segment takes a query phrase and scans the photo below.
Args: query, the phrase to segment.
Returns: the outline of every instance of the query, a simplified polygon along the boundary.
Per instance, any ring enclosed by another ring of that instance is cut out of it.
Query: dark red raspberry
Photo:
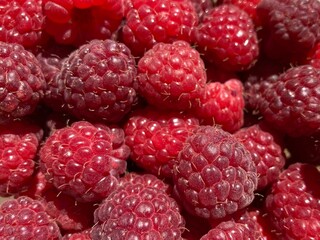
[[[44,16],[42,10],[42,0],[12,0],[8,1],[1,1],[0,6],[0,41],[13,43],[20,44],[25,47],[34,47],[39,44],[43,42],[43,28]]]
[[[256,26],[260,26],[260,22],[257,13],[257,7],[261,0],[223,0],[223,4],[232,4],[244,10],[252,19]]]
[[[198,15],[191,1],[187,0],[149,0],[145,1],[137,0],[128,0],[128,5],[125,16],[125,23],[121,30],[120,34],[121,39],[131,50],[135,56],[142,56],[146,50],[151,49],[154,44],[161,42],[169,43],[177,40],[182,40],[192,43],[192,32],[194,28],[198,23]]]
[[[231,221],[226,221],[222,222],[217,226],[209,231],[208,233],[203,236],[202,236],[200,240],[219,240],[226,239],[224,240],[239,239],[243,239],[254,240],[254,232],[251,231],[246,225],[242,223],[238,223],[234,221],[230,220]]]
[[[199,52],[192,48],[189,43],[182,41],[176,41],[172,43],[158,43],[151,49],[145,53],[138,63],[138,74],[137,78],[140,94],[146,99],[148,103],[162,109],[183,110],[189,109],[193,106],[198,105],[200,97],[204,94],[204,90],[206,81],[206,76],[204,63],[201,58]]]
[[[88,229],[80,232],[78,232],[65,234],[62,238],[62,240],[92,240],[92,239],[90,235],[90,230]]]
[[[61,234],[59,228],[56,223],[45,211],[41,203],[28,197],[21,196],[16,199],[11,199],[7,200],[1,204],[0,209],[0,237],[3,239],[21,239],[30,240],[39,239],[56,240],[61,239]]]
[[[118,122],[129,112],[136,101],[136,73],[135,60],[131,54],[129,49],[123,44],[108,39],[106,40],[93,40],[82,46],[71,54],[63,63],[60,73],[50,82],[46,96],[48,102],[51,97],[59,102],[59,95],[63,98],[63,102],[67,111],[77,117],[95,121],[100,120],[104,120],[108,122]]]
[[[178,163],[174,169],[174,187],[183,205],[188,212],[194,215],[209,219],[221,219],[242,209],[247,206],[253,201],[258,179],[256,171],[256,167],[248,151],[241,142],[232,135],[219,128],[211,126],[199,126],[187,140],[184,147],[178,156]]]
[[[292,67],[279,76],[277,80],[268,86],[266,90],[262,92],[259,106],[259,110],[265,120],[281,131],[291,136],[302,136],[311,135],[318,131],[320,127],[320,110],[318,107],[320,103],[320,93],[319,89],[320,85],[320,72],[315,68],[310,65],[300,65],[302,66]]]
[[[272,183],[277,180],[285,164],[285,159],[283,151],[283,143],[281,142],[281,138],[276,132],[261,123],[250,126],[251,127],[246,128],[242,128],[233,135],[240,140],[250,153],[255,164],[256,164],[258,177],[258,186],[257,190],[262,190],[269,186]]]
[[[35,162],[43,132],[41,128],[34,124],[25,120],[23,121],[19,121],[13,122],[7,125],[1,125],[0,128],[0,195],[3,196],[15,194],[28,187],[28,184],[32,177],[35,168],[36,162]]]
[[[297,163],[290,166],[282,172],[277,182],[273,185],[270,193],[267,197],[265,202],[270,221],[276,228],[279,239],[318,239],[320,228],[320,192],[319,188],[320,180],[320,174],[316,167],[312,165],[300,163]]]
[[[136,112],[130,117],[124,128],[126,144],[131,148],[131,158],[135,163],[146,171],[160,177],[171,178],[173,173],[172,174],[173,168],[177,161],[177,156],[181,149],[183,148],[186,138],[191,135],[193,131],[199,124],[198,119],[186,115],[174,112],[169,113],[167,112],[159,111],[149,108],[147,108]]]
[[[212,82],[207,84],[205,88],[205,93],[200,99],[200,104],[193,109],[195,116],[197,116],[202,124],[213,125],[217,125],[221,126],[223,130],[230,132],[235,132],[242,127],[244,120],[244,109],[243,86],[241,82],[237,79],[230,79],[224,83],[216,82]]]
[[[258,56],[259,51],[257,35],[252,20],[245,11],[232,4],[224,4],[213,8],[213,9],[206,14],[202,21],[198,26],[196,32],[196,43],[200,52],[203,53],[206,59],[227,70],[236,71],[240,71],[245,70],[253,66]]]
[[[181,239],[181,235],[184,230],[184,220],[179,212],[179,208],[175,200],[168,195],[161,189],[152,187],[148,184],[128,182],[118,188],[101,203],[94,213],[95,220],[95,224],[92,229],[91,234],[92,239],[167,239]]]
[[[54,131],[51,136],[49,136],[40,150],[40,165],[41,171],[45,174],[48,181],[53,183],[56,188],[64,193],[72,196],[77,200],[81,202],[94,202],[99,201],[107,196],[117,187],[120,174],[124,173],[126,169],[126,160],[130,154],[130,150],[124,143],[124,134],[122,129],[114,127],[110,128],[104,125],[94,125],[85,121],[74,122],[71,126]]]
[[[42,98],[46,83],[39,63],[35,56],[30,52],[24,49],[22,45],[11,43],[0,42],[0,110],[0,122],[4,122],[10,119],[19,118],[31,114],[35,109],[39,102]]]
[[[262,46],[264,52],[269,58],[281,61],[282,62],[289,63],[304,60],[308,52],[320,39],[320,22],[318,21],[320,17],[320,2],[317,0],[261,0],[257,7],[257,12],[258,16],[261,21],[262,27],[264,32]]]
[[[43,0],[43,8],[46,19],[44,25],[44,30],[50,35],[54,37],[55,41],[61,44],[65,44],[79,46],[93,39],[109,39],[119,27],[123,16],[123,1],[115,0],[93,1],[83,1],[71,0],[67,1],[55,0]]]

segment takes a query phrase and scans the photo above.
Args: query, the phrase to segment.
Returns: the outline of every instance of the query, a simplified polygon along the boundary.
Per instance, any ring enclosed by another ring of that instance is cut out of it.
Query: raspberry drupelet
[[[253,201],[258,179],[255,165],[249,152],[242,143],[231,134],[217,127],[209,126],[199,126],[187,140],[184,147],[178,156],[178,163],[174,169],[174,189],[182,203],[185,210],[194,215],[208,219],[221,219],[246,207]]]
[[[108,196],[118,185],[120,175],[125,173],[126,167],[126,160],[130,154],[130,150],[128,146],[124,144],[124,134],[121,128],[114,127],[109,127],[105,125],[94,125],[85,121],[78,121],[69,126],[54,131],[47,139],[40,150],[40,169],[45,175],[48,181],[52,183],[56,188],[64,193],[74,197],[78,202],[97,202]]]

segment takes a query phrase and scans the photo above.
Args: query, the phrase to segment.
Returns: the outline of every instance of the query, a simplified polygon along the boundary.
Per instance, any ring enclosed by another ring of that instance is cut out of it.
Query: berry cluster
[[[113,239],[158,240],[217,240],[320,239],[320,49],[320,0],[66,0],[13,0],[0,2],[0,239],[97,240]]]

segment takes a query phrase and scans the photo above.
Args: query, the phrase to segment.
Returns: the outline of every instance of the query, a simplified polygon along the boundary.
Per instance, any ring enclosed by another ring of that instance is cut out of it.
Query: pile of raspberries
[[[9,0],[0,3],[0,239],[9,240],[279,240],[320,240],[320,0]]]

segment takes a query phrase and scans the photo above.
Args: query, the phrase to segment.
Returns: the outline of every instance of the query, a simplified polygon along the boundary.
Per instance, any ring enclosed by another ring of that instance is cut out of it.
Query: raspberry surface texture
[[[284,239],[317,239],[320,230],[320,192],[318,187],[320,179],[320,174],[316,167],[308,164],[297,163],[290,166],[285,170],[281,174],[278,181],[272,186],[271,192],[266,199],[266,208],[271,221],[276,229],[278,236]]]
[[[253,201],[258,179],[256,171],[256,167],[248,151],[241,142],[234,137],[230,133],[226,132],[219,128],[211,126],[201,126],[194,130],[194,134],[188,138],[183,149],[178,156],[178,163],[174,169],[174,187],[185,209],[191,214],[208,219],[221,219],[246,207]]]
[[[282,132],[294,137],[311,135],[317,132],[320,126],[320,110],[318,107],[320,103],[320,94],[319,90],[320,78],[320,74],[318,70],[310,65],[300,65],[302,66],[292,67],[279,76],[277,80],[273,83],[262,93],[259,106],[259,112],[263,115],[264,119]]]
[[[40,151],[40,169],[45,175],[48,181],[53,183],[56,188],[66,194],[72,196],[77,200],[81,202],[94,202],[99,201],[108,196],[117,187],[120,175],[125,173],[126,167],[126,160],[130,153],[130,149],[124,143],[124,134],[121,128],[110,128],[104,125],[94,125],[85,121],[78,121],[67,127],[54,131],[50,137],[45,142]]]
[[[170,43],[176,40],[183,40],[190,43],[193,43],[193,29],[198,23],[198,15],[191,1],[187,0],[150,0],[146,1],[136,0],[127,0],[128,4],[125,15],[125,22],[120,32],[120,38],[131,50],[135,56],[141,56],[149,49],[157,43],[161,42]]]
[[[184,227],[184,220],[180,214],[178,205],[176,201],[159,188],[156,188],[140,183],[127,182],[118,188],[100,204],[94,213],[95,220],[95,224],[92,229],[91,236],[93,240],[104,239],[177,239],[181,239],[181,235]]]
[[[6,125],[0,125],[0,196],[6,196],[15,194],[27,188],[35,169],[36,163],[36,158],[43,133],[42,129],[36,125],[27,121],[17,121]]]
[[[0,95],[0,122],[5,122],[8,120],[26,116],[31,114],[35,109],[43,97],[44,91],[46,84],[39,62],[33,54],[25,49],[21,44],[0,42],[0,86],[1,90]]]
[[[0,41],[12,43],[20,44],[25,47],[35,47],[45,41],[43,37],[43,25],[45,17],[42,10],[42,0],[13,0],[9,1],[1,1],[0,6]]]
[[[26,239],[24,240],[41,239],[56,240],[61,239],[61,234],[59,228],[54,220],[45,212],[43,207],[39,201],[32,199],[28,197],[21,196],[16,199],[11,199],[7,200],[1,204],[0,209],[0,237],[3,239]]]
[[[131,159],[139,166],[148,172],[163,178],[172,178],[173,169],[177,161],[177,157],[185,142],[188,136],[192,135],[193,129],[199,126],[199,122],[196,118],[190,117],[187,115],[174,112],[168,113],[167,111],[163,112],[148,108],[135,113],[130,117],[124,128],[126,144],[131,148]]]
[[[257,14],[260,20],[264,32],[264,36],[262,40],[262,48],[264,52],[269,58],[286,63],[292,63],[299,62],[305,58],[308,52],[320,39],[320,24],[318,20],[320,16],[320,2],[316,0],[261,0],[257,7]]]
[[[117,123],[130,111],[136,100],[136,73],[135,60],[131,54],[129,49],[123,44],[109,39],[105,40],[93,40],[72,52],[67,59],[63,62],[60,73],[52,79],[49,85],[47,95],[48,101],[51,97],[58,100],[57,105],[62,97],[65,111],[67,111],[80,119],[84,118],[88,120],[103,120],[108,122]]]
[[[214,125],[218,125],[226,131],[230,132],[234,132],[241,128],[244,122],[244,108],[245,104],[243,94],[243,86],[239,79],[229,79],[224,83],[216,82],[212,82],[208,83],[205,87],[205,93],[200,99],[200,104],[193,109],[195,117],[196,115],[199,119],[201,124]]]
[[[182,41],[176,41],[173,43],[158,43],[151,49],[145,53],[138,63],[138,73],[137,77],[139,92],[146,100],[150,104],[162,109],[185,110],[199,104],[200,98],[204,92],[206,80],[206,76],[204,63],[201,58],[199,52],[192,48],[189,43]]]
[[[246,12],[235,5],[229,4],[223,4],[215,7],[205,15],[201,23],[196,27],[196,44],[200,52],[204,54],[204,57],[218,66],[227,70],[236,71],[240,71],[245,70],[253,66],[259,54],[259,49],[257,35],[252,20]]]

